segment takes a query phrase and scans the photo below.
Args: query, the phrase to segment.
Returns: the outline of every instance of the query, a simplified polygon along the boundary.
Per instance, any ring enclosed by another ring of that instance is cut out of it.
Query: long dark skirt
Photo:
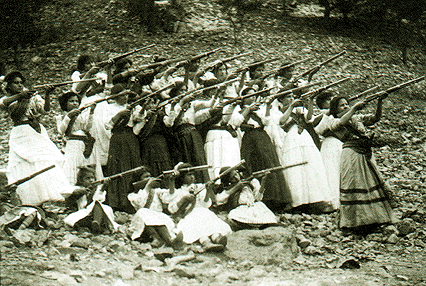
[[[245,132],[242,139],[241,152],[241,158],[246,160],[249,172],[254,172],[280,166],[280,163],[275,148],[272,143],[270,138],[264,130],[260,128],[253,128],[255,129],[250,129]],[[272,172],[266,179],[265,189],[263,199],[262,201],[269,207],[274,210],[278,210],[286,205],[286,204],[291,203],[291,195],[287,187],[284,177],[283,172],[279,171],[275,172]]]
[[[197,129],[193,125],[189,124],[182,124],[176,128],[175,135],[176,136],[181,160],[182,162],[189,163],[193,166],[199,166],[206,165],[206,157],[204,149],[204,143],[202,137]],[[196,179],[198,183],[206,183],[209,179],[209,175],[207,170],[195,172]]]
[[[110,140],[109,152],[107,165],[106,176],[109,176],[123,172],[142,166],[139,147],[139,143],[137,138],[130,127],[115,131]],[[112,207],[116,211],[122,211],[130,213],[134,213],[135,211],[127,197],[128,193],[133,190],[132,183],[139,179],[140,174],[135,173],[112,180],[109,185],[107,190],[106,201],[108,205]]]
[[[365,155],[357,152],[350,148],[343,148],[341,157],[340,180],[340,199],[341,203],[340,214],[339,227],[354,228],[380,224],[391,223],[395,222],[395,218],[388,199],[386,195],[385,187],[381,181],[380,176],[374,162]]]
[[[163,171],[169,170],[173,169],[173,165],[169,151],[169,147],[165,138],[162,134],[152,134],[147,138],[140,142],[140,148],[142,163],[143,165],[149,167],[151,174],[155,177],[159,176]]]

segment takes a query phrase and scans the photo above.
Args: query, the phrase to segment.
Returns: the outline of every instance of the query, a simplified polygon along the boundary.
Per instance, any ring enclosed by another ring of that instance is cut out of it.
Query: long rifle
[[[270,168],[252,173],[250,177],[244,180],[249,180],[253,178],[260,177],[264,175],[269,172],[273,172],[283,170],[294,167],[306,164],[309,162],[306,161],[286,166],[279,166]]]
[[[249,94],[243,95],[245,96],[240,96],[230,99],[225,102],[220,103],[219,105],[223,107],[227,105],[231,104],[238,101],[244,100],[244,99],[259,95],[270,91],[277,87],[271,87],[266,89],[265,89]]]
[[[262,80],[263,80],[269,77],[278,73],[282,70],[284,70],[288,68],[290,68],[296,65],[307,61],[311,59],[312,58],[308,58],[292,63],[288,64],[278,68],[274,69],[270,71],[269,71],[262,76]]]
[[[250,52],[246,52],[248,53],[245,53],[237,55],[220,60],[216,61],[213,63],[204,68],[204,69],[206,72],[212,69],[218,68],[219,67],[226,63],[241,57],[246,56],[252,53]]]
[[[232,72],[235,73],[239,73],[246,69],[248,69],[259,66],[263,65],[267,63],[279,60],[281,58],[274,58],[266,60],[265,60],[253,63],[242,67]]]
[[[197,61],[214,53],[222,49],[220,48],[216,48],[216,49],[202,53],[199,54],[191,57],[188,59],[186,60],[189,62],[193,62]]]
[[[174,83],[172,83],[160,89],[142,97],[138,99],[129,105],[128,108],[130,109],[136,106],[142,102],[146,99],[151,97],[164,91],[174,87],[176,84]]]
[[[156,45],[157,44],[153,44],[140,48],[134,50],[111,58],[113,62],[114,63],[115,63],[119,60],[135,53],[152,47]],[[95,64],[96,66],[101,67],[105,66],[105,65],[109,64],[109,60],[105,61],[102,61]]]
[[[110,100],[123,95],[132,93],[136,94],[132,91],[128,90],[124,90],[116,94],[112,95],[109,96],[104,98],[98,99],[88,103],[87,104],[80,107],[79,108],[78,110],[82,111],[87,108],[91,107],[93,104],[97,104],[101,102]]]
[[[208,182],[200,189],[195,192],[194,191],[194,195],[196,195],[202,191],[206,188],[206,184],[210,184],[214,183],[218,180],[222,178],[227,174],[228,174],[233,171],[236,170],[242,166],[246,161],[243,159],[237,164],[229,168],[223,172],[219,174],[220,175],[212,179]]]
[[[91,183],[91,185],[94,185],[102,183],[106,180],[108,179],[112,180],[115,179],[128,175],[139,172],[140,171],[146,169],[146,167],[145,166],[141,166],[124,172],[113,175]]]
[[[312,98],[314,98],[324,91],[332,87],[350,79],[350,77],[345,77],[347,78],[342,79],[324,86],[314,90],[308,92],[301,95],[300,98],[300,99],[304,100]]]
[[[394,86],[383,91],[378,92],[369,96],[364,99],[364,102],[368,102],[372,101],[376,99],[384,96],[401,89],[411,84],[421,81],[425,79],[425,76],[422,76],[417,78]]]
[[[172,98],[167,99],[161,102],[161,103],[154,109],[159,110],[171,102],[182,98],[188,95],[195,93],[200,93],[205,91],[208,90],[228,84],[238,80],[237,78],[235,79],[234,79],[217,84],[209,87],[198,89],[193,90],[182,94]]]
[[[78,83],[83,82],[95,81],[99,79],[100,78],[91,78],[89,79],[84,79],[76,81],[67,81],[59,83],[50,84],[46,84],[33,86],[34,89],[44,88],[49,86],[56,87],[62,86],[70,84]]]
[[[376,85],[378,86],[375,86],[366,90],[351,97],[350,97],[348,101],[350,102],[359,98],[380,87],[380,85]]]
[[[185,168],[179,169],[179,172],[185,172],[196,171],[208,169],[213,167],[209,165],[203,165],[201,166],[197,166]],[[169,175],[174,173],[174,170],[166,170],[168,171],[163,171],[163,176],[165,175]]]
[[[346,53],[346,51],[343,51],[338,54],[329,58],[326,60],[318,64],[312,68],[306,71],[295,77],[289,82],[294,83],[295,83],[302,78],[307,75],[308,75],[316,70],[319,70],[321,67]]]
[[[6,190],[10,189],[11,186],[14,185],[18,186],[28,181],[45,172],[49,170],[54,168],[55,166],[56,165],[52,165],[48,167],[47,167],[32,174],[16,181],[13,183],[6,185],[5,188]]]
[[[177,58],[163,61],[149,64],[138,67],[138,70],[152,69],[156,68],[160,66],[168,65],[172,63],[184,61],[187,59],[183,57],[180,58]]]
[[[268,100],[272,102],[272,100],[273,100],[279,97],[295,92],[300,90],[303,89],[308,88],[319,84],[322,82],[313,82],[315,83],[311,83],[304,86],[294,88],[279,92],[275,94],[273,94],[267,97],[265,100],[268,101]]]

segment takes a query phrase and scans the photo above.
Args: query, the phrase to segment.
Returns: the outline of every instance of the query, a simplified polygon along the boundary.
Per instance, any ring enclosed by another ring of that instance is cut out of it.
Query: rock
[[[227,248],[224,253],[228,257],[240,261],[250,261],[256,264],[264,265],[275,264],[282,265],[280,264],[288,265],[292,264],[292,260],[299,254],[299,250],[294,233],[287,228],[277,227],[270,227],[263,230],[240,230],[229,235],[228,240]]]
[[[187,267],[184,267],[180,266],[178,267],[174,267],[172,270],[172,272],[176,274],[177,276],[181,277],[190,278],[188,279],[196,278],[196,275],[193,270]]]
[[[36,230],[29,229],[25,229],[23,230],[17,230],[12,233],[14,243],[19,246],[23,246],[30,243],[33,238],[35,231]]]
[[[386,235],[390,235],[392,234],[399,235],[399,232],[395,225],[390,225],[388,226],[387,226],[383,229],[383,233]]]
[[[311,241],[309,240],[304,236],[300,234],[298,234],[294,237],[296,237],[296,240],[298,244],[302,249],[308,247],[310,244],[311,246]]]
[[[169,247],[160,247],[162,248],[153,249],[152,251],[154,254],[155,258],[159,260],[164,262],[166,258],[171,258],[173,255],[173,249]]]
[[[426,248],[426,246],[425,242],[424,242],[420,239],[415,239],[414,241],[414,245],[422,248]]]
[[[86,249],[88,249],[91,244],[91,240],[87,238],[78,238],[78,239],[72,242],[71,245],[73,247],[78,247]]]
[[[386,241],[387,243],[396,244],[399,240],[398,236],[394,233],[392,234],[388,237]]]
[[[308,255],[312,255],[321,254],[324,252],[321,251],[316,247],[312,245],[309,246],[303,250],[304,253]]]
[[[0,247],[5,247],[10,248],[14,247],[14,243],[12,241],[2,240],[0,242]]]
[[[405,236],[415,231],[416,227],[415,222],[410,218],[405,218],[399,222],[396,226],[401,236]]]
[[[351,258],[342,262],[338,267],[338,268],[347,269],[359,269],[360,267],[360,265],[358,261],[353,258]]]
[[[190,251],[188,254],[165,259],[166,264],[170,267],[173,267],[183,262],[185,262],[190,261],[196,258],[194,252]]]

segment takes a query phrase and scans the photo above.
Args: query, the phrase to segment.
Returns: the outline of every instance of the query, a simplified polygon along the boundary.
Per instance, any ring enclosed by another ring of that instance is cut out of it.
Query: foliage
[[[18,1],[14,0],[2,0],[0,6],[0,34],[2,35],[0,44],[0,48],[4,49],[12,47],[12,48],[16,49],[20,46],[26,46],[31,44],[37,40],[41,33],[41,31],[36,27],[35,23],[37,19],[37,12],[48,0],[22,0]]]
[[[178,0],[163,1],[157,3],[153,0],[123,0],[125,6],[131,15],[139,18],[141,24],[146,27],[148,32],[152,33],[159,29],[164,31],[170,33],[174,31],[174,24],[180,17],[182,10]]]

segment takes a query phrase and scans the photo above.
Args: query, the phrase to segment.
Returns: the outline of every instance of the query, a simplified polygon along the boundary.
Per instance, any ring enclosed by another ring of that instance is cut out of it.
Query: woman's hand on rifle
[[[81,114],[82,111],[79,109],[75,109],[73,110],[69,112],[68,112],[67,116],[71,119],[73,119],[77,117],[77,116]]]

